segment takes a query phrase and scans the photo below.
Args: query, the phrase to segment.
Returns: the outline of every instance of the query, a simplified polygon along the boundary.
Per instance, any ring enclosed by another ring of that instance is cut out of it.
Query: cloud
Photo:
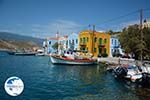
[[[73,32],[77,32],[81,29],[82,25],[77,23],[73,21],[65,20],[57,20],[55,21],[54,21],[45,25],[37,24],[32,24],[32,30],[31,28],[32,32],[34,32],[36,34],[42,34],[43,37],[47,37],[50,36],[48,37],[52,36],[55,36],[58,31],[60,34],[61,35],[67,35]]]
[[[0,29],[0,32],[11,32],[11,30],[5,29]]]

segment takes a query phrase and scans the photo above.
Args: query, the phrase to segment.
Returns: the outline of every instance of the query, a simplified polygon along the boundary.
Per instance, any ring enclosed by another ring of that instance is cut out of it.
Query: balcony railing
[[[80,45],[81,46],[86,46],[86,43],[85,42],[81,42]]]
[[[98,43],[98,46],[101,47],[105,47],[105,44],[103,43]]]

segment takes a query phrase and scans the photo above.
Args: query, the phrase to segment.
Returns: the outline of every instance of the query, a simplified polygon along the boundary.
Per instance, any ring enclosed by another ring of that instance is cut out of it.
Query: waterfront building
[[[52,47],[57,41],[56,39],[48,38],[47,39],[43,41],[43,47],[45,54],[48,54],[52,52],[56,52],[55,51]]]
[[[143,24],[143,29],[145,27],[150,28],[150,22],[148,22],[145,20]]]
[[[122,55],[124,54],[121,48],[121,46],[117,35],[111,35],[110,42],[110,57]]]
[[[58,38],[58,50],[67,50],[67,44],[68,36],[62,36]]]
[[[98,32],[89,30],[86,30],[79,33],[79,49],[86,52],[90,53],[95,57],[102,56],[106,56],[108,55],[109,57],[110,53],[110,35],[106,33],[102,32]]]
[[[66,43],[67,45],[67,49],[70,50],[77,50],[78,48],[78,34],[74,33],[70,33],[72,34],[68,35],[68,38]]]

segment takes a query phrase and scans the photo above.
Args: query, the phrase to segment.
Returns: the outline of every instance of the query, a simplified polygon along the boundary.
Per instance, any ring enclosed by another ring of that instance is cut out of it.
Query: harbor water
[[[106,67],[102,65],[77,66],[77,65],[73,66],[63,65],[54,65],[50,63],[49,57],[43,56],[17,56],[9,55],[1,51],[0,56],[0,100],[150,100],[150,91],[146,89],[141,88],[137,88],[129,86],[126,84],[115,79],[112,74],[106,71]],[[21,95],[14,97],[11,96],[6,93],[4,88],[4,84],[7,79],[8,78],[13,76],[16,76],[22,79],[24,83],[24,89]]]

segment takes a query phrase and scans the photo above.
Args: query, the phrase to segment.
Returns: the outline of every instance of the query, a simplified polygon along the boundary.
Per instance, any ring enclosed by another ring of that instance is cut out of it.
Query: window
[[[82,43],[82,38],[80,38],[80,42]]]
[[[102,48],[99,48],[99,54],[102,54]]]
[[[87,42],[86,41],[84,36],[83,39],[83,43]]]
[[[106,47],[105,49],[104,47],[104,53],[108,52],[107,51]]]
[[[78,39],[76,39],[76,44],[78,44]]]
[[[85,48],[82,48],[83,51],[85,51]]]
[[[113,38],[112,40],[112,45],[113,43]]]
[[[104,43],[107,43],[107,39],[104,39]]]
[[[96,48],[94,48],[94,52],[96,52]]]
[[[115,39],[115,44],[116,46],[117,42]]]
[[[98,41],[97,40],[96,36],[94,39],[94,42]]]
[[[72,44],[74,44],[74,40],[72,40]]]
[[[68,39],[66,42],[66,45],[68,45]]]
[[[102,44],[102,38],[99,38],[99,44]]]
[[[69,44],[71,44],[71,40],[69,40]]]
[[[87,36],[87,41],[88,43],[89,39]]]
[[[49,44],[51,44],[51,41],[49,41]]]

